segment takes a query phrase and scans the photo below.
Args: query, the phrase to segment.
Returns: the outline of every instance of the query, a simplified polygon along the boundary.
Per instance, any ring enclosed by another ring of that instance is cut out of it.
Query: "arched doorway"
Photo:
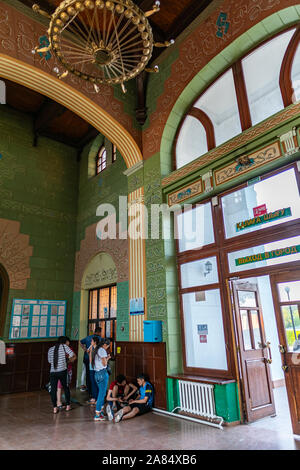
[[[4,336],[5,321],[6,319],[7,306],[9,287],[9,278],[7,273],[4,267],[0,264],[0,336]]]

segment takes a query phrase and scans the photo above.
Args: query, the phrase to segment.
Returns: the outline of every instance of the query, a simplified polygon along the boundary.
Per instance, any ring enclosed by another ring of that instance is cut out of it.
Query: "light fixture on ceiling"
[[[154,42],[151,26],[147,18],[160,10],[160,2],[156,1],[151,10],[144,13],[132,0],[64,0],[51,15],[44,11],[36,4],[32,7],[34,11],[49,18],[50,22],[48,31],[49,45],[45,47],[36,47],[33,52],[45,53],[51,50],[62,66],[64,71],[58,73],[58,78],[65,78],[69,72],[80,78],[93,84],[96,92],[99,92],[99,84],[120,84],[124,94],[126,90],[124,82],[135,77],[144,70],[155,73],[159,71],[158,66],[151,68],[146,67],[152,55],[153,47],[169,47],[175,41]]]

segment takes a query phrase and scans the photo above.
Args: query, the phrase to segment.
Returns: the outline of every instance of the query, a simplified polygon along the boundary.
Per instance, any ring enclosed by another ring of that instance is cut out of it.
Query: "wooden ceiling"
[[[39,136],[44,136],[71,146],[75,148],[80,152],[87,143],[98,135],[98,131],[81,118],[74,113],[58,103],[30,89],[11,81],[4,79],[6,86],[6,104],[10,107],[21,112],[30,114],[33,118],[34,144],[36,144]]]
[[[39,136],[45,136],[72,146],[78,149],[79,154],[83,147],[99,133],[94,128],[68,109],[38,93],[15,83],[5,80],[7,88],[7,105],[15,109],[33,115],[34,125],[35,143]],[[209,0],[161,0],[160,11],[149,17],[155,41],[162,42],[175,38],[213,1]],[[145,122],[146,116],[145,98],[146,94],[146,78],[141,80],[137,81],[137,120],[141,125]],[[38,3],[40,7],[51,14],[62,0],[17,0],[31,8],[34,3]],[[133,0],[143,12],[151,9],[156,0]],[[163,49],[154,48],[152,59],[156,59]]]
[[[155,40],[159,42],[176,38],[208,5],[212,3],[212,0],[160,0],[160,11],[148,18],[152,28]],[[49,13],[53,13],[62,0],[17,0],[30,7],[35,3],[36,3],[43,9]],[[143,11],[151,10],[155,0],[133,0],[136,5]]]

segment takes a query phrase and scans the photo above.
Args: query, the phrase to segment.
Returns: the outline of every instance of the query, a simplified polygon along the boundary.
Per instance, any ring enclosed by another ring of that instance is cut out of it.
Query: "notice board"
[[[53,338],[65,335],[66,319],[66,301],[48,300],[13,299],[9,339],[28,339]]]

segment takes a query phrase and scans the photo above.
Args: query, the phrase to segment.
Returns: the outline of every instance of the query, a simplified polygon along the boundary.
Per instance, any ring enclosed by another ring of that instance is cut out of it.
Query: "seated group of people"
[[[105,409],[108,420],[112,421],[114,419],[115,424],[122,419],[126,420],[134,417],[139,414],[140,415],[150,412],[153,406],[154,392],[152,384],[146,380],[146,376],[144,374],[140,374],[137,378],[138,387],[132,383],[127,383],[126,377],[123,375],[118,375],[115,381],[111,382],[106,398],[106,404]]]
[[[132,383],[127,383],[125,375],[118,375],[115,381],[111,383],[108,391],[107,391],[109,379],[108,364],[110,357],[108,352],[110,345],[110,340],[101,338],[101,329],[97,328],[95,332],[96,334],[88,336],[79,342],[85,352],[85,363],[87,384],[90,397],[88,403],[96,406],[96,410],[94,418],[95,421],[114,420],[115,423],[149,412],[153,408],[154,394],[153,387],[144,374],[140,374],[137,378],[138,387]],[[73,350],[69,347],[70,341],[68,337],[63,336],[58,338],[56,345],[50,348],[48,352],[48,360],[51,366],[50,371],[50,393],[53,406],[53,413],[57,413],[64,408],[61,403],[61,389],[63,386],[65,392],[66,404],[65,410],[70,412],[71,406],[70,390],[69,386],[71,381],[72,363],[77,358]],[[86,362],[86,357],[88,357],[88,362]]]
[[[137,377],[138,387],[131,383],[127,384],[125,375],[119,375],[115,381],[111,384],[107,393],[109,378],[109,366],[108,362],[110,358],[108,351],[110,347],[110,340],[101,337],[101,328],[96,328],[95,333],[86,337],[80,341],[80,345],[84,351],[84,361],[86,376],[87,388],[90,396],[89,403],[96,406],[96,410],[94,418],[95,421],[113,420],[117,423],[123,419],[128,419],[132,418],[138,414],[143,414],[151,410],[153,406],[153,386],[148,382],[146,377],[142,374]]]

